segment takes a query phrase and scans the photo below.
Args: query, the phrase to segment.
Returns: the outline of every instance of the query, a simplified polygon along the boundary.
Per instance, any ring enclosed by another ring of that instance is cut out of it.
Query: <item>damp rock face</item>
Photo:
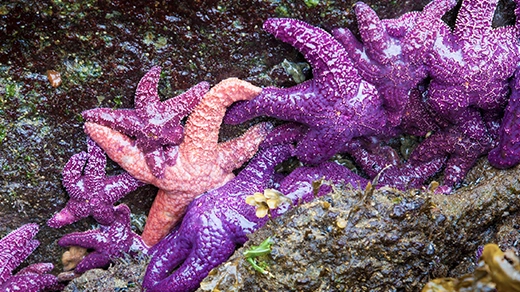
[[[77,292],[100,291],[118,291],[137,292],[142,291],[141,285],[147,265],[149,261],[149,257],[141,254],[134,258],[130,256],[115,260],[115,261],[107,270],[101,269],[93,269],[86,272],[79,277],[74,279],[65,287],[64,292]]]
[[[295,208],[283,216],[271,221],[251,237],[244,247],[240,248],[228,261],[212,271],[202,283],[200,291],[419,291],[429,279],[446,276],[457,263],[471,256],[479,245],[484,245],[489,238],[490,227],[496,220],[518,211],[520,187],[519,179],[520,168],[500,172],[491,168],[483,161],[470,176],[480,179],[480,183],[471,184],[448,196],[422,191],[401,192],[387,188],[375,190],[352,190],[348,187],[339,187],[331,194]],[[243,256],[244,251],[272,236],[272,253],[254,259],[270,273],[266,275],[256,272]]]

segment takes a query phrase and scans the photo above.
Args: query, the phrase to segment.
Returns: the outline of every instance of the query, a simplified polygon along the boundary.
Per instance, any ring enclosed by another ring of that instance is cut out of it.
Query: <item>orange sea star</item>
[[[179,146],[177,159],[174,165],[166,167],[162,178],[155,177],[147,164],[143,153],[136,145],[135,141],[123,134],[110,128],[93,123],[85,123],[85,132],[104,149],[109,157],[136,178],[146,183],[150,183],[158,187],[159,191],[150,211],[142,237],[147,245],[152,246],[172,230],[174,226],[182,216],[188,204],[198,195],[208,190],[221,186],[234,177],[233,170],[239,167],[256,153],[259,144],[265,137],[270,128],[269,124],[262,123],[253,127],[240,137],[226,142],[218,143],[218,135],[220,126],[227,107],[236,101],[252,99],[260,93],[262,89],[235,78],[231,78],[218,83],[208,92],[190,115],[186,124],[184,140]]]

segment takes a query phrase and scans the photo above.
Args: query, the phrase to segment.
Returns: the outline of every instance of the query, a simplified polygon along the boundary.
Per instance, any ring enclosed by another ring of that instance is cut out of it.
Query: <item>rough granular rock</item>
[[[86,272],[79,277],[74,279],[65,287],[64,292],[73,292],[108,291],[116,291],[137,292],[142,291],[142,286],[141,286],[146,268],[150,258],[142,253],[134,257],[130,257],[129,254],[122,258],[114,260],[114,263],[107,269],[93,269]]]
[[[484,160],[470,175],[474,182],[447,196],[424,191],[412,191],[402,192],[388,188],[373,190],[352,190],[348,187],[339,187],[331,194],[295,208],[283,216],[271,221],[263,228],[251,236],[249,241],[232,256],[229,261],[214,269],[202,283],[199,291],[419,291],[429,279],[446,276],[460,261],[469,259],[478,246],[486,243],[495,229],[493,225],[498,221],[517,212],[519,205],[520,184],[518,179],[520,172],[519,168],[503,171],[492,169]],[[256,258],[259,265],[265,266],[269,274],[265,275],[255,271],[242,255],[245,250],[264,241],[268,237],[272,237],[274,243],[270,254]]]

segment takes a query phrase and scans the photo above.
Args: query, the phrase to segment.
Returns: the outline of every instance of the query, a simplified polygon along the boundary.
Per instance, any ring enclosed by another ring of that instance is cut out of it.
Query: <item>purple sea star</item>
[[[431,80],[426,101],[429,107],[437,114],[452,124],[425,140],[412,154],[410,161],[424,161],[429,158],[436,158],[440,156],[449,156],[446,165],[444,185],[449,188],[461,182],[470,167],[474,165],[477,158],[488,153],[494,146],[494,130],[489,128],[494,121],[488,117],[497,117],[507,102],[509,90],[508,83],[516,68],[520,57],[518,35],[518,5],[515,11],[517,15],[517,26],[492,28],[492,22],[497,0],[463,0],[453,32],[446,27],[435,41],[431,52],[425,60]],[[487,113],[482,116],[481,111]]]
[[[390,126],[395,127],[400,125],[408,101],[407,97],[412,89],[427,77],[427,68],[422,59],[428,52],[440,30],[445,29],[445,25],[441,18],[445,13],[456,5],[457,1],[451,0],[433,1],[425,7],[422,12],[413,12],[407,13],[397,19],[391,19],[381,20],[371,8],[363,2],[356,3],[354,7],[357,18],[359,29],[363,43],[359,42],[350,30],[341,28],[333,30],[333,34],[343,45],[354,62],[362,77],[367,81],[375,85],[382,97]]]
[[[261,192],[272,186],[275,165],[292,155],[292,146],[286,145],[278,145],[259,151],[246,168],[239,173],[237,177],[220,188],[210,191],[194,200],[190,205],[180,226],[151,249],[152,259],[148,267],[143,284],[146,291],[181,291],[185,292],[197,289],[201,280],[208,274],[210,270],[226,260],[234,251],[237,247],[248,241],[247,234],[252,233],[266,223],[268,217],[258,218],[254,207],[246,203],[246,197],[256,192]],[[322,179],[331,180],[335,183],[342,182],[350,183],[355,187],[366,185],[366,180],[352,173],[346,168],[335,163],[327,162],[315,167],[304,167],[296,169],[281,183],[280,190],[286,194],[292,200],[294,205],[301,201],[308,201],[314,198],[313,182]],[[290,204],[285,204],[273,210],[272,215],[277,217],[289,209]],[[331,186],[323,184],[318,191],[316,195],[323,195],[331,191]]]
[[[90,269],[103,267],[109,264],[110,261],[116,258],[120,258],[125,253],[133,254],[139,251],[146,253],[148,249],[142,240],[140,236],[133,232],[130,225],[130,210],[127,205],[122,204],[114,207],[114,214],[115,220],[108,226],[101,225],[100,229],[83,232],[76,232],[63,236],[58,242],[59,245],[64,247],[73,246],[77,246],[94,250],[82,259],[76,267],[73,273],[80,274]]]
[[[33,239],[39,229],[38,224],[26,224],[10,233],[0,240],[0,291],[17,291],[36,292],[57,285],[57,278],[53,275],[46,273],[53,269],[53,265],[49,263],[39,263],[31,265],[19,271],[16,275],[12,275],[12,271],[18,266],[40,245],[38,240]]]
[[[467,119],[465,114],[468,108],[472,107],[488,111],[501,111],[505,106],[509,92],[508,83],[514,72],[520,59],[519,42],[519,28],[512,26],[493,28],[492,21],[497,4],[497,0],[464,0],[458,14],[453,33],[445,23],[445,28],[435,41],[433,48],[426,61],[431,79],[429,88],[428,103],[437,113],[454,123]]]
[[[114,129],[134,138],[137,146],[143,151],[148,166],[155,176],[162,177],[166,166],[174,164],[176,159],[178,145],[183,141],[183,127],[180,121],[190,113],[209,89],[209,83],[201,82],[184,93],[174,98],[161,102],[157,93],[157,89],[161,68],[157,66],[151,69],[140,81],[137,88],[135,98],[135,109],[117,109],[101,108],[89,110],[82,113],[83,118],[87,121],[97,123]]]
[[[238,103],[229,108],[225,119],[226,123],[236,124],[258,116],[264,115],[301,123],[309,127],[305,136],[297,145],[296,154],[301,161],[312,163],[319,163],[331,157],[347,142],[356,136],[375,134],[386,124],[386,117],[382,107],[381,100],[374,86],[362,79],[348,55],[344,47],[327,32],[298,20],[297,19],[268,19],[264,24],[264,29],[272,33],[278,38],[294,46],[303,53],[313,67],[313,74],[314,78],[293,87],[284,89],[271,87],[263,89],[262,93],[251,101]]]
[[[119,175],[107,177],[105,173],[106,157],[102,149],[91,139],[87,139],[88,148],[87,153],[82,152],[71,157],[63,169],[63,184],[69,193],[70,198],[65,207],[51,218],[47,223],[50,227],[57,228],[67,225],[92,215],[96,221],[104,225],[110,225],[114,220],[114,215],[113,204],[130,192],[145,184],[134,178],[126,172]]]
[[[468,115],[465,123],[450,126],[435,133],[420,143],[418,147],[413,151],[410,157],[409,162],[413,164],[425,163],[436,159],[448,157],[444,173],[443,187],[445,191],[450,192],[452,187],[461,182],[463,178],[479,157],[489,152],[494,144],[491,138],[486,132],[486,128],[482,128],[482,119],[479,113],[475,111],[468,111],[473,117]]]
[[[369,139],[358,138],[347,144],[346,150],[354,159],[357,165],[372,179],[377,178],[377,186],[390,186],[401,190],[405,190],[411,188],[420,188],[426,180],[436,174],[445,162],[442,156],[434,159],[429,159],[425,162],[415,164],[407,163],[403,163],[395,150],[388,146],[381,145],[378,140],[373,137]]]
[[[488,155],[489,162],[495,167],[503,169],[511,167],[519,163],[520,161],[520,75],[519,77],[520,71],[517,70],[514,78],[511,82],[511,88],[512,92],[499,130],[500,137],[499,138],[498,147],[492,150]]]

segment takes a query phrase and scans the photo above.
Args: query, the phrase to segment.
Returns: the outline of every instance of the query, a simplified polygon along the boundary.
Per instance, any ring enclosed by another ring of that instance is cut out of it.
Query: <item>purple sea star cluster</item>
[[[294,19],[269,19],[264,24],[264,29],[275,34],[278,38],[291,44],[300,50],[306,57],[314,68],[314,78],[291,88],[265,88],[260,95],[251,101],[238,103],[232,106],[228,111],[225,122],[236,124],[251,118],[264,115],[301,123],[307,126],[308,130],[298,144],[296,151],[298,157],[302,162],[317,163],[325,161],[341,150],[344,144],[354,138],[362,135],[378,133],[385,125],[386,113],[381,110],[382,103],[374,86],[363,79],[355,68],[354,64],[341,44],[324,30]]]
[[[440,19],[457,1],[437,0],[426,6],[422,12],[408,13],[397,19],[381,20],[369,6],[360,2],[355,5],[362,42],[358,41],[348,29],[335,29],[332,34],[294,19],[270,19],[265,22],[264,28],[282,40],[291,44],[304,53],[316,73],[312,79],[294,87],[284,89],[272,88],[265,89],[260,96],[250,101],[239,103],[230,108],[225,121],[234,124],[263,115],[300,123],[309,127],[307,134],[299,141],[296,154],[302,162],[319,163],[339,152],[348,152],[371,179],[375,176],[374,167],[382,170],[387,164],[397,168],[396,163],[381,162],[378,148],[385,144],[379,142],[360,150],[356,139],[384,141],[402,134],[427,136],[402,166],[405,170],[395,171],[389,177],[396,175],[404,180],[409,173],[418,173],[422,177],[405,185],[401,179],[384,181],[397,188],[420,187],[425,180],[444,168],[443,192],[449,192],[462,181],[467,172],[479,158],[498,146],[503,148],[495,158],[514,162],[510,144],[516,144],[514,135],[506,134],[506,127],[499,128],[502,115],[509,98],[510,87],[508,83],[516,69],[519,59],[518,27],[514,26],[492,28],[491,23],[496,6],[496,0],[478,1],[463,1],[453,30]],[[513,105],[509,105],[506,116],[510,123],[514,120]],[[348,68],[349,73],[337,73]],[[502,138],[498,144],[496,138],[499,134]]]
[[[125,253],[134,253],[138,250],[146,253],[148,248],[137,234],[132,231],[130,223],[130,209],[124,204],[113,207],[116,202],[130,192],[145,184],[134,178],[125,172],[121,174],[107,177],[105,172],[106,162],[106,156],[102,149],[91,139],[87,139],[88,151],[79,153],[70,158],[63,170],[63,184],[71,197],[64,208],[53,216],[47,223],[50,227],[57,228],[73,223],[89,216],[93,217],[102,226],[97,230],[67,234],[59,240],[58,244],[65,247],[72,246],[77,246],[93,250],[79,262],[73,273],[80,274],[90,269],[107,266],[110,260],[121,256]]]
[[[219,114],[212,105],[191,116],[200,119],[186,124],[196,128],[196,140],[188,129],[185,137],[181,120],[197,107],[203,95],[210,106],[219,97],[233,94],[233,89],[244,82],[232,79],[233,86],[223,87],[222,92],[212,89],[208,96],[209,85],[203,81],[177,98],[161,102],[157,94],[160,67],[154,67],[143,77],[136,90],[135,109],[93,109],[82,114],[90,126],[98,123],[111,131],[99,131],[98,142],[107,133],[117,141],[124,141],[132,151],[129,156],[145,163],[136,164],[125,158],[137,173],[149,173],[150,180],[163,180],[171,169],[180,170],[190,166],[188,158],[202,155],[196,151],[176,151],[178,147],[191,143],[193,150],[207,139],[198,122],[209,116],[216,120],[212,127],[218,127],[226,105],[242,99],[230,107],[224,121],[234,125],[259,116],[268,116],[290,122],[272,130],[248,165],[234,179],[231,172],[190,203],[182,220],[167,236],[149,250],[140,237],[130,229],[130,210],[126,205],[112,206],[123,196],[143,184],[128,174],[106,177],[104,169],[106,161],[104,153],[93,141],[88,140],[88,152],[74,155],[63,170],[64,184],[71,197],[66,207],[48,222],[51,227],[60,227],[91,215],[102,225],[100,229],[67,235],[58,242],[63,246],[79,246],[92,250],[75,269],[76,273],[107,265],[115,257],[141,250],[152,256],[143,284],[147,291],[194,291],[210,270],[226,260],[236,248],[247,241],[247,236],[265,224],[268,218],[258,218],[255,207],[246,203],[246,197],[273,187],[292,201],[269,211],[272,217],[279,216],[296,204],[330,192],[331,185],[342,183],[358,188],[375,179],[378,186],[388,185],[401,189],[422,187],[427,180],[444,168],[444,182],[438,191],[448,193],[460,183],[478,158],[487,154],[492,165],[504,169],[520,162],[519,72],[517,67],[520,60],[520,1],[516,1],[516,26],[496,28],[491,26],[497,0],[463,0],[453,30],[440,18],[457,4],[455,0],[434,0],[420,12],[412,12],[395,19],[380,19],[368,5],[360,2],[355,5],[361,41],[347,29],[339,28],[329,32],[295,19],[267,19],[264,29],[301,51],[313,68],[313,78],[291,88],[252,88],[246,98],[227,98],[228,103],[219,105]],[[401,135],[419,135],[422,139],[406,162],[385,142]],[[363,172],[363,177],[334,162],[326,161],[338,153],[348,153]],[[294,155],[304,164],[285,176],[275,172],[276,165]],[[10,275],[15,263],[0,284],[16,283],[17,276]],[[25,234],[22,238],[29,241],[35,234],[33,225]],[[36,279],[49,270],[44,268],[34,268]],[[254,149],[265,135],[267,128],[255,138]],[[0,246],[10,248],[18,245],[2,239]],[[246,161],[244,152],[232,153],[237,160]],[[312,183],[319,180],[329,181],[316,190]],[[216,130],[210,133],[215,145],[218,139]],[[18,252],[24,254],[36,247],[29,247]],[[15,261],[21,261],[25,256],[19,255]],[[187,185],[198,183],[182,180]],[[219,163],[223,156],[217,153]],[[170,198],[169,204],[179,198]],[[41,282],[37,288],[48,284]],[[173,184],[177,181],[160,182]]]

